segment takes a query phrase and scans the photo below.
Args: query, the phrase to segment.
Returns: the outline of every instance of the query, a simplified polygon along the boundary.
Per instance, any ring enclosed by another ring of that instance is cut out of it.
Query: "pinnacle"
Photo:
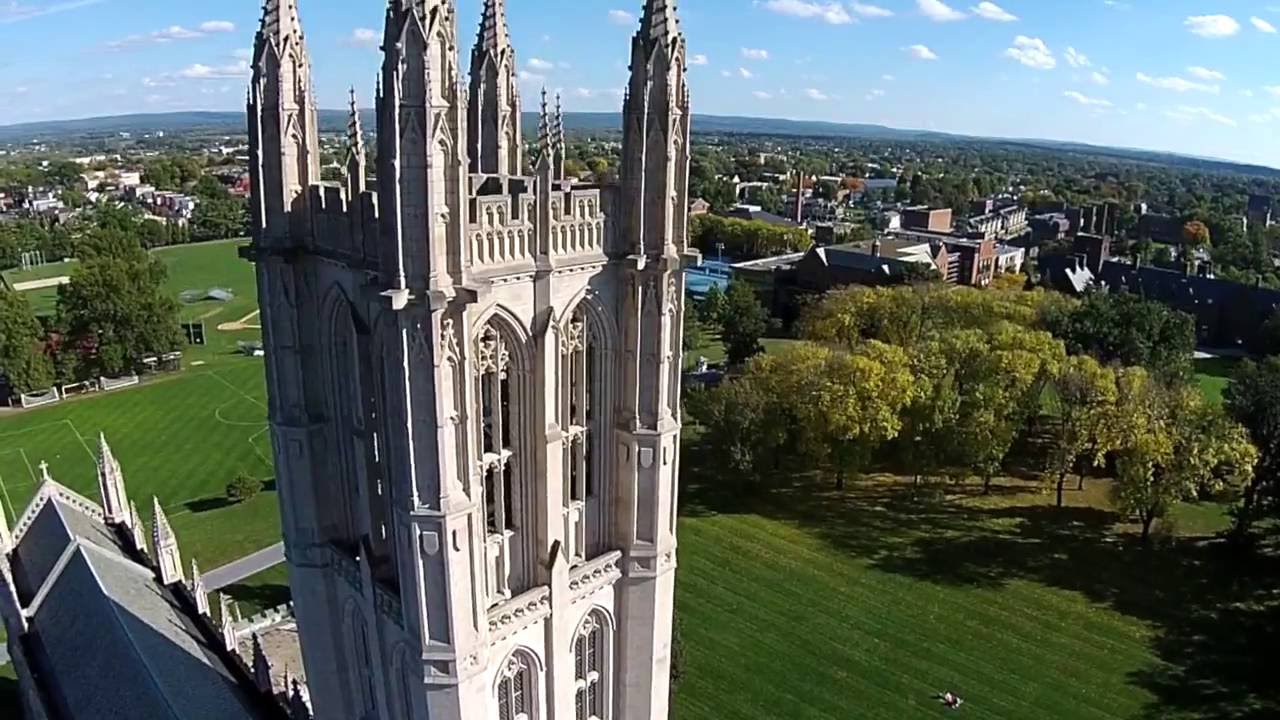
[[[497,53],[510,47],[510,38],[506,19],[505,0],[484,0],[484,7],[477,42],[477,47]]]
[[[647,0],[642,16],[640,33],[645,39],[653,41],[669,41],[679,34],[679,22],[676,15],[675,0]]]

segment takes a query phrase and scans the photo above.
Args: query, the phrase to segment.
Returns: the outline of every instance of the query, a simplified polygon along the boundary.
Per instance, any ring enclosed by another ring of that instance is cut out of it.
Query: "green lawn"
[[[1224,358],[1199,359],[1194,361],[1194,368],[1195,378],[1206,398],[1212,402],[1221,403],[1223,398],[1223,393],[1230,382],[1230,378],[1242,360],[1238,358]]]
[[[240,604],[242,614],[247,617],[286,603],[290,601],[287,567],[281,564],[258,573],[238,583],[225,587],[222,592]]]
[[[685,648],[685,674],[675,702],[680,720],[883,718],[889,720],[946,716],[932,694],[949,688],[967,699],[962,712],[973,718],[1152,719],[1280,718],[1280,693],[1267,670],[1277,632],[1269,608],[1222,578],[1221,559],[1199,538],[1162,539],[1149,549],[1138,548],[1127,525],[1107,507],[1105,481],[1090,481],[1084,493],[1070,492],[1066,509],[1058,510],[1042,486],[1006,481],[991,498],[949,486],[941,493],[916,491],[909,482],[882,477],[838,494],[827,485],[797,484],[754,499],[709,496],[695,483],[715,474],[692,438],[686,456],[676,605]],[[1217,506],[1194,506],[1177,524],[1184,533],[1208,533],[1224,528],[1226,519]],[[1275,574],[1257,583],[1275,591]]]
[[[175,299],[185,290],[230,289],[236,297],[229,302],[204,301],[180,306],[180,319],[184,321],[204,320],[208,344],[203,347],[190,346],[183,348],[185,363],[219,364],[233,359],[237,352],[236,342],[260,340],[262,331],[255,327],[232,331],[220,331],[217,326],[249,318],[245,325],[257,326],[257,289],[253,264],[238,257],[237,249],[247,239],[234,239],[223,241],[175,246],[154,250],[153,254],[164,261],[168,269],[166,289]],[[5,281],[11,283],[69,275],[74,267],[74,261],[37,268],[28,272],[9,271],[4,274]],[[39,315],[51,315],[56,309],[57,288],[44,288],[23,293]]]
[[[46,460],[55,479],[96,500],[95,456],[98,433],[104,430],[126,474],[129,493],[149,523],[152,494],[158,497],[166,509],[185,552],[209,569],[278,541],[279,525],[274,492],[267,492],[242,506],[227,506],[222,500],[226,483],[240,470],[267,480],[272,474],[265,408],[262,360],[241,357],[234,363],[191,370],[156,380],[143,386],[71,400],[54,406],[0,417],[0,499],[11,519],[23,509],[35,490],[39,463]]]

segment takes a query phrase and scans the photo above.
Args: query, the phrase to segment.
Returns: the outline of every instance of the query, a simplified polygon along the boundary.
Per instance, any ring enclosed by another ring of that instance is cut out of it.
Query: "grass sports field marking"
[[[265,410],[268,410],[267,406],[260,400],[249,395],[228,381],[215,371],[211,370],[200,374],[210,375],[244,398],[260,406]]]
[[[2,495],[5,506],[0,506],[0,512],[6,512],[5,507],[7,507],[10,527],[17,522],[16,512],[13,508],[13,504],[10,498],[2,476],[0,476],[0,495]]]
[[[67,423],[80,442],[81,445],[93,461],[96,466],[99,459],[90,446],[83,435],[79,431],[71,419],[66,419],[63,421]]]

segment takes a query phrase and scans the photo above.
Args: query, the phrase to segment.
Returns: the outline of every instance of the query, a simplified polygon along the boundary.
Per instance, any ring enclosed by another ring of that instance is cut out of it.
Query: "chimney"
[[[803,225],[803,208],[804,204],[803,193],[803,174],[801,170],[797,168],[796,173],[796,197],[794,222],[799,225]]]

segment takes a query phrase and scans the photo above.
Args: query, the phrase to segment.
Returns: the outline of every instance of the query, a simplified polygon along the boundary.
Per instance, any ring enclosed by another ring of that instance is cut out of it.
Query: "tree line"
[[[1143,541],[1176,504],[1201,495],[1252,486],[1259,453],[1245,426],[1210,402],[1187,380],[1195,335],[1188,319],[1157,304],[1124,295],[1094,295],[1080,302],[1052,292],[924,286],[857,288],[833,292],[808,310],[800,323],[801,341],[783,352],[751,358],[739,376],[717,387],[689,394],[688,407],[712,451],[724,459],[741,491],[767,487],[784,467],[830,474],[838,488],[874,467],[887,467],[916,479],[977,477],[988,490],[992,479],[1014,463],[1029,464],[1054,488],[1059,506],[1069,478],[1074,475],[1081,488],[1091,468],[1107,464],[1115,478],[1112,495],[1118,509],[1140,522]]]

